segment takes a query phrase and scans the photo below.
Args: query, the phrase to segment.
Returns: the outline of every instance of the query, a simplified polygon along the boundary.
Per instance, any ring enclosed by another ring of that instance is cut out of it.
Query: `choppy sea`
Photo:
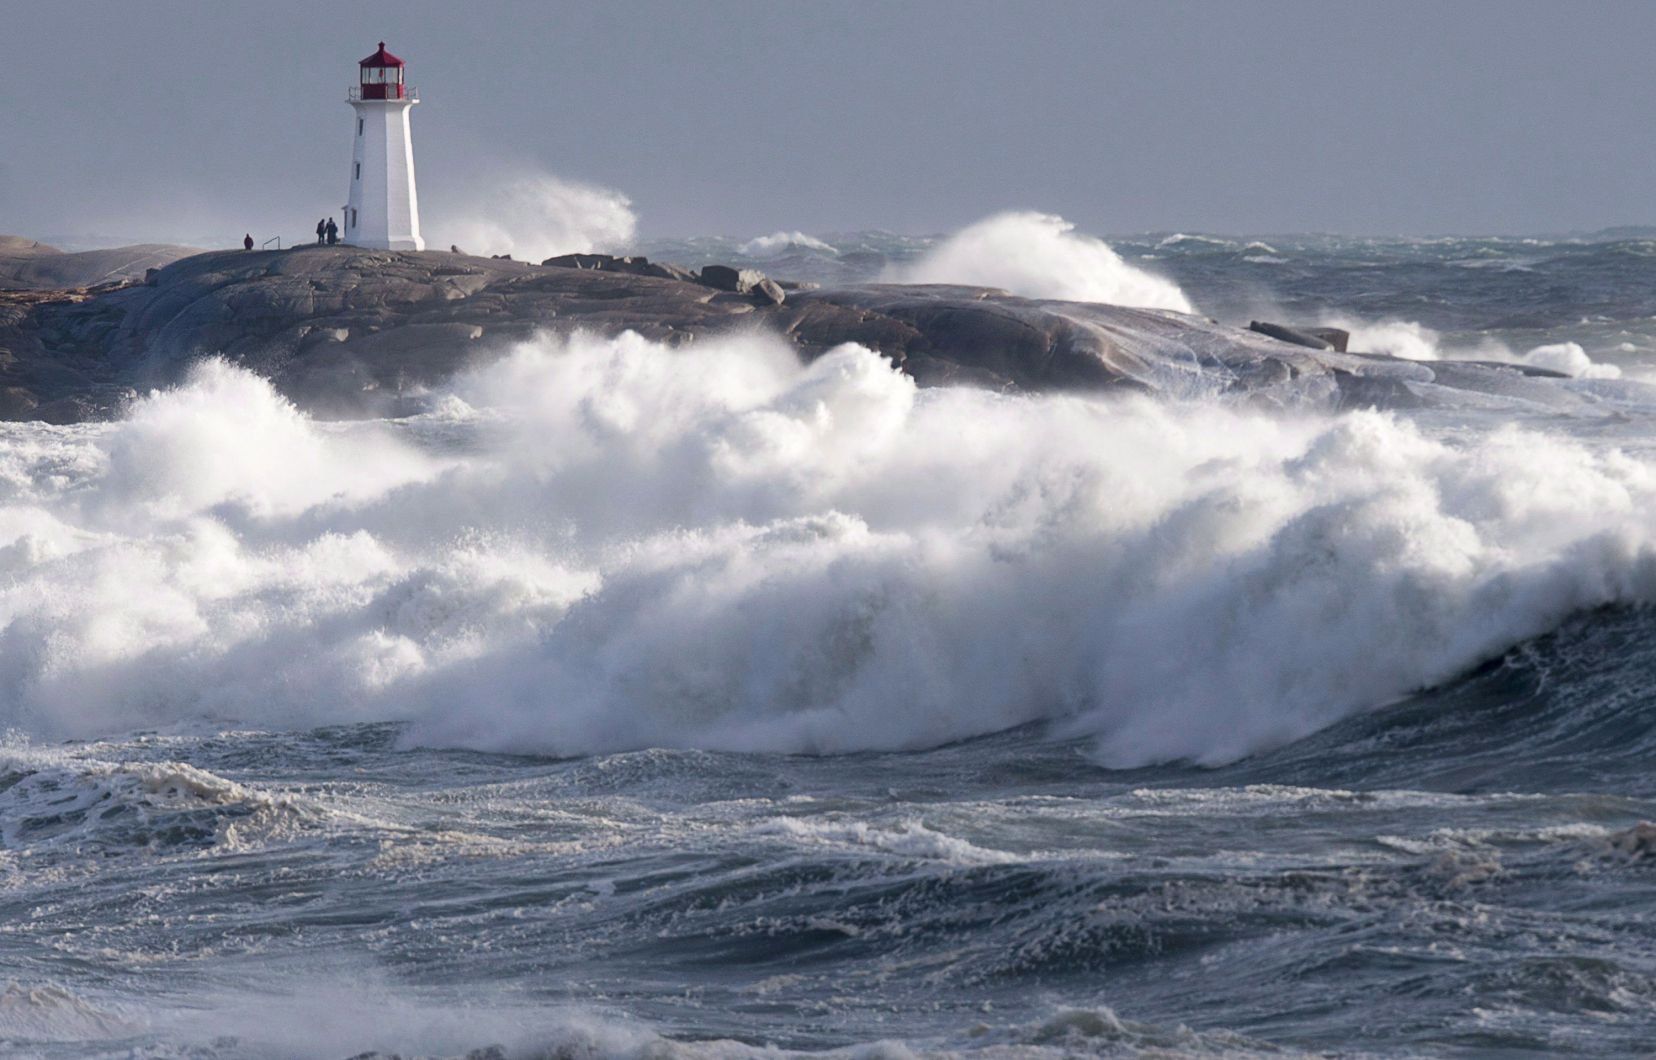
[[[1399,409],[917,389],[871,352],[844,347],[807,366],[761,335],[672,351],[633,337],[532,342],[458,379],[411,416],[375,422],[315,422],[243,370],[215,361],[109,424],[0,426],[0,1054],[43,1057],[1174,1056],[1639,1056],[1656,1040],[1656,248],[1652,240],[1149,236],[1094,241],[1040,215],[1010,215],[942,240],[863,232],[661,242],[640,249],[666,261],[735,261],[814,283],[958,279],[1037,296],[1135,299],[1220,319],[1347,327],[1354,348],[1423,360],[1474,359],[1553,369],[1558,403],[1423,392]]]

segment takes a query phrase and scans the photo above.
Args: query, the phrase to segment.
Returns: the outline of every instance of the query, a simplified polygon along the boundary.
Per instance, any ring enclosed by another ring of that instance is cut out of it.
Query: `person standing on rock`
[[[327,219],[319,219],[315,230],[317,237],[317,245],[324,245],[327,226]]]
[[[338,241],[338,229],[334,219],[328,218],[325,227],[326,241],[328,245],[335,245]]]
[[[243,245],[245,250],[250,251],[253,249],[254,241],[250,233],[244,235]]]

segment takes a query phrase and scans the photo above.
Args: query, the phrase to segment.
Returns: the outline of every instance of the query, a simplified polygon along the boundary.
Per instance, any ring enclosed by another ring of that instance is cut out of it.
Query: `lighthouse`
[[[342,242],[367,248],[396,250],[424,250],[420,229],[410,126],[410,110],[418,101],[415,90],[405,87],[405,62],[388,52],[382,40],[376,52],[359,62],[359,82],[348,91],[348,100],[355,113],[351,176],[342,232]]]

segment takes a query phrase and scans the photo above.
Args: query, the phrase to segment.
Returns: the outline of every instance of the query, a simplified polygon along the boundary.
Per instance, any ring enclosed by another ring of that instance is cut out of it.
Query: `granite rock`
[[[921,385],[969,385],[1007,391],[1126,389],[1175,395],[1242,394],[1261,401],[1334,407],[1353,404],[1401,405],[1426,400],[1432,384],[1562,406],[1582,400],[1532,369],[1465,362],[1422,363],[1300,346],[1177,312],[1024,298],[981,287],[882,284],[770,293],[763,275],[743,293],[644,271],[641,259],[604,259],[598,267],[577,263],[558,267],[440,252],[389,252],[341,246],[307,246],[287,251],[206,253],[177,260],[140,281],[103,289],[0,292],[0,418],[69,422],[114,414],[134,393],[176,382],[203,357],[219,356],[261,374],[302,408],[322,416],[375,415],[405,409],[456,372],[497,357],[538,334],[632,332],[677,347],[735,331],[770,330],[810,359],[842,343],[857,342],[882,355]]]

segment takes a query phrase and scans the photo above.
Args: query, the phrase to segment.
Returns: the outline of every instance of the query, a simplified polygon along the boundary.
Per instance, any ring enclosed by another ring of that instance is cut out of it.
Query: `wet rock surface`
[[[402,253],[337,246],[266,252],[219,251],[184,258],[121,286],[36,292],[0,291],[0,418],[71,422],[113,414],[136,392],[176,382],[198,359],[218,355],[267,377],[302,408],[325,417],[385,414],[447,378],[542,332],[615,334],[628,330],[679,348],[732,330],[763,329],[786,338],[808,359],[845,342],[860,343],[884,355],[923,385],[971,385],[1007,391],[1127,388],[1181,395],[1244,391],[1272,401],[1324,404],[1409,404],[1429,400],[1431,388],[1445,386],[1553,403],[1577,400],[1529,370],[1466,362],[1425,364],[1302,346],[1185,314],[1085,303],[1033,300],[978,287],[875,284],[844,288],[787,290],[762,275],[724,291],[673,266],[599,255],[571,255],[544,265],[442,252]]]

